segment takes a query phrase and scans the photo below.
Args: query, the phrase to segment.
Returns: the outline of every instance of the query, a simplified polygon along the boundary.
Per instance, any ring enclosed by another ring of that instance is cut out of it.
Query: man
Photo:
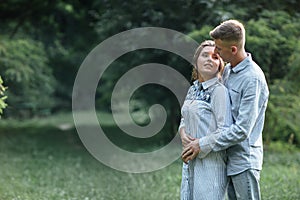
[[[222,23],[209,33],[216,43],[215,52],[219,54],[227,64],[224,71],[223,78],[224,84],[228,89],[232,106],[231,106],[233,121],[234,123],[228,128],[214,134],[199,139],[189,138],[185,136],[184,129],[180,129],[180,135],[182,136],[184,144],[184,149],[182,155],[183,162],[194,159],[199,153],[206,153],[212,151],[219,151],[227,148],[228,161],[227,164],[227,174],[229,178],[228,196],[230,200],[237,199],[250,199],[257,200],[261,199],[259,182],[260,176],[260,172],[262,168],[263,152],[262,133],[269,93],[267,83],[264,75],[260,67],[252,60],[251,55],[245,51],[245,30],[243,24],[235,20],[229,20]]]

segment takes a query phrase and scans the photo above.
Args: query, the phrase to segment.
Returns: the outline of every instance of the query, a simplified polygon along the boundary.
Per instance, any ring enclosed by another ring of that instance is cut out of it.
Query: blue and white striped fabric
[[[231,109],[228,92],[224,85],[219,82],[217,78],[214,78],[202,83],[203,90],[199,89],[200,85],[199,81],[195,81],[193,85],[190,87],[184,103],[181,110],[182,116],[180,127],[185,127],[185,132],[193,137],[198,138],[206,136],[215,132],[219,129],[224,129],[229,127],[232,124]],[[225,198],[225,196],[228,180],[227,182],[226,165],[226,151],[210,152],[205,151],[205,153],[200,153],[198,157],[186,164],[183,163],[182,173],[181,196],[181,200],[220,200]]]

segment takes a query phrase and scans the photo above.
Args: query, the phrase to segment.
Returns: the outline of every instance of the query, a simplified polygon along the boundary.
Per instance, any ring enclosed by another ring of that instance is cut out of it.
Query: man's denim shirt
[[[264,124],[265,116],[269,94],[267,83],[264,74],[261,69],[252,59],[251,54],[247,54],[249,55],[241,62],[232,69],[229,63],[225,68],[223,76],[223,80],[225,85],[228,89],[230,97],[233,123],[229,128],[208,136],[199,139],[199,144],[202,152],[217,151],[227,149],[228,160],[227,167],[227,175],[233,175],[238,174],[248,169],[262,170],[263,152],[262,133]]]

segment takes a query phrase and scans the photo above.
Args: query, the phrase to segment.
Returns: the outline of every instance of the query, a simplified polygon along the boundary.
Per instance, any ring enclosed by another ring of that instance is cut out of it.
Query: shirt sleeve
[[[255,80],[248,81],[247,85],[241,94],[238,93],[234,95],[241,95],[237,117],[234,124],[229,127],[222,129],[218,129],[215,133],[205,137],[201,138],[199,141],[200,148],[202,147],[204,151],[218,151],[223,150],[244,140],[249,137],[249,135],[254,127],[261,109],[265,106],[265,101],[267,101],[267,97],[260,80],[254,79]]]
[[[178,133],[180,133],[180,129],[183,127],[185,127],[184,119],[182,115],[181,117],[181,119],[178,129]],[[186,98],[187,98],[189,94],[192,87],[190,87],[187,93]]]
[[[211,102],[211,107],[217,127],[216,133],[220,133],[229,128],[229,127],[232,123],[231,107],[230,102],[228,91],[225,87],[219,86],[213,90]],[[219,135],[215,134],[212,134],[207,137],[201,138],[199,140],[199,145],[201,150],[198,157],[202,158],[206,156],[210,151],[212,151],[213,147],[217,141],[216,138]]]
[[[180,124],[178,128],[178,133],[180,133],[180,129],[183,127],[185,127],[184,118],[182,116],[181,119]]]

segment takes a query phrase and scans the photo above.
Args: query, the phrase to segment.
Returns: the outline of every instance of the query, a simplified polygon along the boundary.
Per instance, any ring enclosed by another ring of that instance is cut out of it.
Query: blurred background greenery
[[[134,28],[151,26],[168,28],[187,34],[199,42],[209,38],[208,32],[223,20],[234,18],[242,21],[245,25],[247,36],[246,48],[264,71],[270,88],[270,96],[263,135],[266,152],[294,153],[296,156],[287,157],[295,161],[291,165],[293,170],[300,165],[298,150],[300,146],[300,32],[300,0],[276,0],[271,2],[266,0],[218,0],[179,0],[175,1],[141,0],[120,1],[116,0],[105,0],[99,1],[83,0],[1,0],[0,5],[0,111],[2,117],[0,121],[1,150],[0,161],[10,163],[2,167],[1,172],[6,172],[7,177],[3,176],[1,180],[6,183],[5,189],[0,190],[0,198],[17,199],[17,194],[21,195],[20,199],[27,199],[25,193],[7,192],[14,183],[11,178],[12,174],[26,170],[22,168],[14,168],[16,163],[10,160],[7,155],[17,156],[16,152],[31,152],[29,157],[20,158],[20,162],[37,158],[49,160],[50,153],[46,151],[46,158],[43,152],[34,154],[40,147],[35,141],[44,139],[37,133],[55,135],[42,144],[50,150],[57,144],[64,146],[69,145],[76,149],[78,145],[84,149],[78,139],[73,125],[71,113],[72,89],[76,74],[85,56],[98,44],[117,33]],[[174,95],[165,88],[154,85],[147,85],[137,90],[132,97],[130,107],[137,123],[146,124],[149,120],[147,113],[148,108],[155,103],[163,104],[168,114],[167,123],[159,135],[143,143],[131,137],[123,137],[124,133],[116,127],[110,113],[110,104],[111,92],[119,77],[135,66],[151,62],[155,62],[171,66],[190,80],[192,67],[180,57],[161,50],[146,49],[128,53],[114,61],[101,78],[96,95],[96,104],[100,122],[120,140],[125,144],[128,142],[140,144],[139,148],[165,145],[176,133],[180,116],[180,107]],[[293,195],[279,196],[265,195],[264,199],[292,199],[300,194],[287,187]],[[100,192],[97,199],[144,199],[138,195],[130,195],[123,198],[116,196],[109,198]],[[166,192],[171,188],[167,188],[161,199],[174,199],[179,195],[171,196]],[[67,144],[58,142],[63,138],[54,136],[65,131],[68,136],[63,137]],[[29,179],[37,168],[29,164]],[[180,172],[175,170],[177,179],[174,187],[178,186],[180,179]],[[75,165],[84,161],[72,160],[74,156],[66,155]],[[264,180],[276,184],[269,173]],[[43,193],[38,196],[28,196],[28,199],[42,199]],[[298,180],[293,182],[299,187],[299,172],[294,173]],[[148,199],[158,199],[159,195],[150,195]],[[179,188],[172,188],[171,192],[176,192]],[[12,140],[12,135],[21,138]],[[20,145],[23,150],[19,150],[15,145]],[[287,162],[278,161],[278,166]],[[26,179],[25,184],[34,184]],[[53,199],[50,194],[44,199]],[[275,162],[271,154],[270,163]],[[64,192],[57,200],[68,193]],[[276,185],[265,185],[268,188]],[[82,196],[77,199],[87,199]],[[8,172],[13,168],[15,172]],[[278,191],[278,195],[284,194]],[[53,192],[58,189],[54,187]]]
[[[3,118],[25,119],[49,116],[61,112],[71,112],[71,96],[74,79],[81,63],[87,54],[98,44],[109,37],[122,31],[138,27],[154,26],[173,29],[189,35],[199,42],[209,38],[208,32],[223,20],[233,18],[241,20],[247,29],[247,50],[252,53],[255,60],[262,68],[266,75],[270,88],[270,99],[264,133],[265,142],[278,141],[289,142],[295,145],[299,145],[300,131],[299,81],[300,59],[300,40],[299,1],[291,0],[277,0],[275,4],[260,0],[248,1],[209,1],[188,1],[184,0],[159,2],[154,0],[134,1],[40,1],[13,0],[1,2],[0,9],[0,74],[7,89],[6,93],[8,106],[5,110]],[[101,79],[102,86],[98,88],[96,96],[96,105],[98,110],[110,112],[110,92],[120,76],[133,67],[142,64],[150,62],[157,62],[174,67],[189,79],[191,66],[176,56],[164,51],[150,49],[132,52],[125,55],[115,61]],[[156,101],[165,105],[170,119],[170,131],[175,132],[180,113],[174,97],[162,87],[150,86],[139,89],[132,98],[132,110],[144,110]]]

